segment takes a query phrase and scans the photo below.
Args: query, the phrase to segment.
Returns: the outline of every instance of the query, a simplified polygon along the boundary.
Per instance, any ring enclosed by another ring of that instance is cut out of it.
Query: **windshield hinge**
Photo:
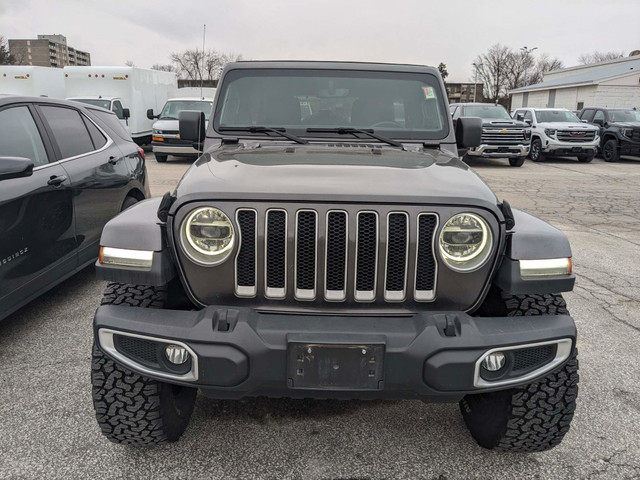
[[[221,140],[221,144],[238,144],[239,142],[239,138],[237,137],[222,137]]]

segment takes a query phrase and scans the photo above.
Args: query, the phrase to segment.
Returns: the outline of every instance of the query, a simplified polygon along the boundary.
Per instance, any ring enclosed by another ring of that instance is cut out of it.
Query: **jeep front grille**
[[[375,211],[363,210],[353,213],[335,209],[320,210],[305,208],[289,211],[280,208],[267,210],[263,223],[259,222],[255,209],[241,208],[235,213],[239,234],[239,246],[235,261],[236,296],[251,297],[257,295],[262,287],[256,272],[264,270],[264,296],[270,300],[292,298],[299,301],[309,301],[321,299],[332,302],[342,302],[351,299],[361,302],[373,302],[379,299],[388,302],[402,302],[412,294],[415,301],[433,301],[435,297],[437,266],[434,254],[434,239],[438,223],[437,214],[429,212],[410,214],[401,210],[382,215]],[[264,250],[257,248],[259,237],[258,224],[264,225]],[[295,250],[288,254],[288,243]]]
[[[564,142],[579,143],[590,142],[595,139],[595,131],[571,130],[557,130],[557,139]]]

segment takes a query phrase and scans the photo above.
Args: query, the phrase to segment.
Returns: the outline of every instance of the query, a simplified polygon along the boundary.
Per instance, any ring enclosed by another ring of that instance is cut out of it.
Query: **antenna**
[[[206,28],[206,24],[204,24],[203,27],[203,55],[202,64],[201,77],[200,94],[200,98],[203,98],[203,78],[205,66],[205,46]]]

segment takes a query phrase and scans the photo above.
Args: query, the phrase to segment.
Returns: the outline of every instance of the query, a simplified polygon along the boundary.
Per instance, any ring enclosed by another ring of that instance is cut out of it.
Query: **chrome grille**
[[[564,142],[579,143],[590,142],[595,139],[595,131],[575,130],[557,130],[557,139]]]
[[[520,129],[483,129],[482,138],[482,143],[507,145],[512,144],[520,144],[524,142],[524,130]]]
[[[236,220],[239,232],[239,245],[235,262],[236,295],[240,297],[256,296],[262,290],[267,299],[283,299],[290,298],[300,301],[323,300],[333,302],[355,301],[362,302],[401,302],[411,298],[422,303],[435,300],[437,269],[434,244],[439,219],[435,213],[423,212],[386,211],[382,214],[372,210],[348,211],[325,208],[270,208],[261,214],[250,208],[239,208],[236,212]],[[264,227],[264,249],[260,233]],[[264,284],[258,280],[264,270]]]

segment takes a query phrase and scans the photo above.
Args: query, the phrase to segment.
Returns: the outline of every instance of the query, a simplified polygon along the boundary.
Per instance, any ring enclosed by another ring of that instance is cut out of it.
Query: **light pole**
[[[475,104],[476,100],[477,84],[478,68],[483,66],[482,62],[476,64],[475,61],[472,65],[474,66],[474,98],[473,100]]]

